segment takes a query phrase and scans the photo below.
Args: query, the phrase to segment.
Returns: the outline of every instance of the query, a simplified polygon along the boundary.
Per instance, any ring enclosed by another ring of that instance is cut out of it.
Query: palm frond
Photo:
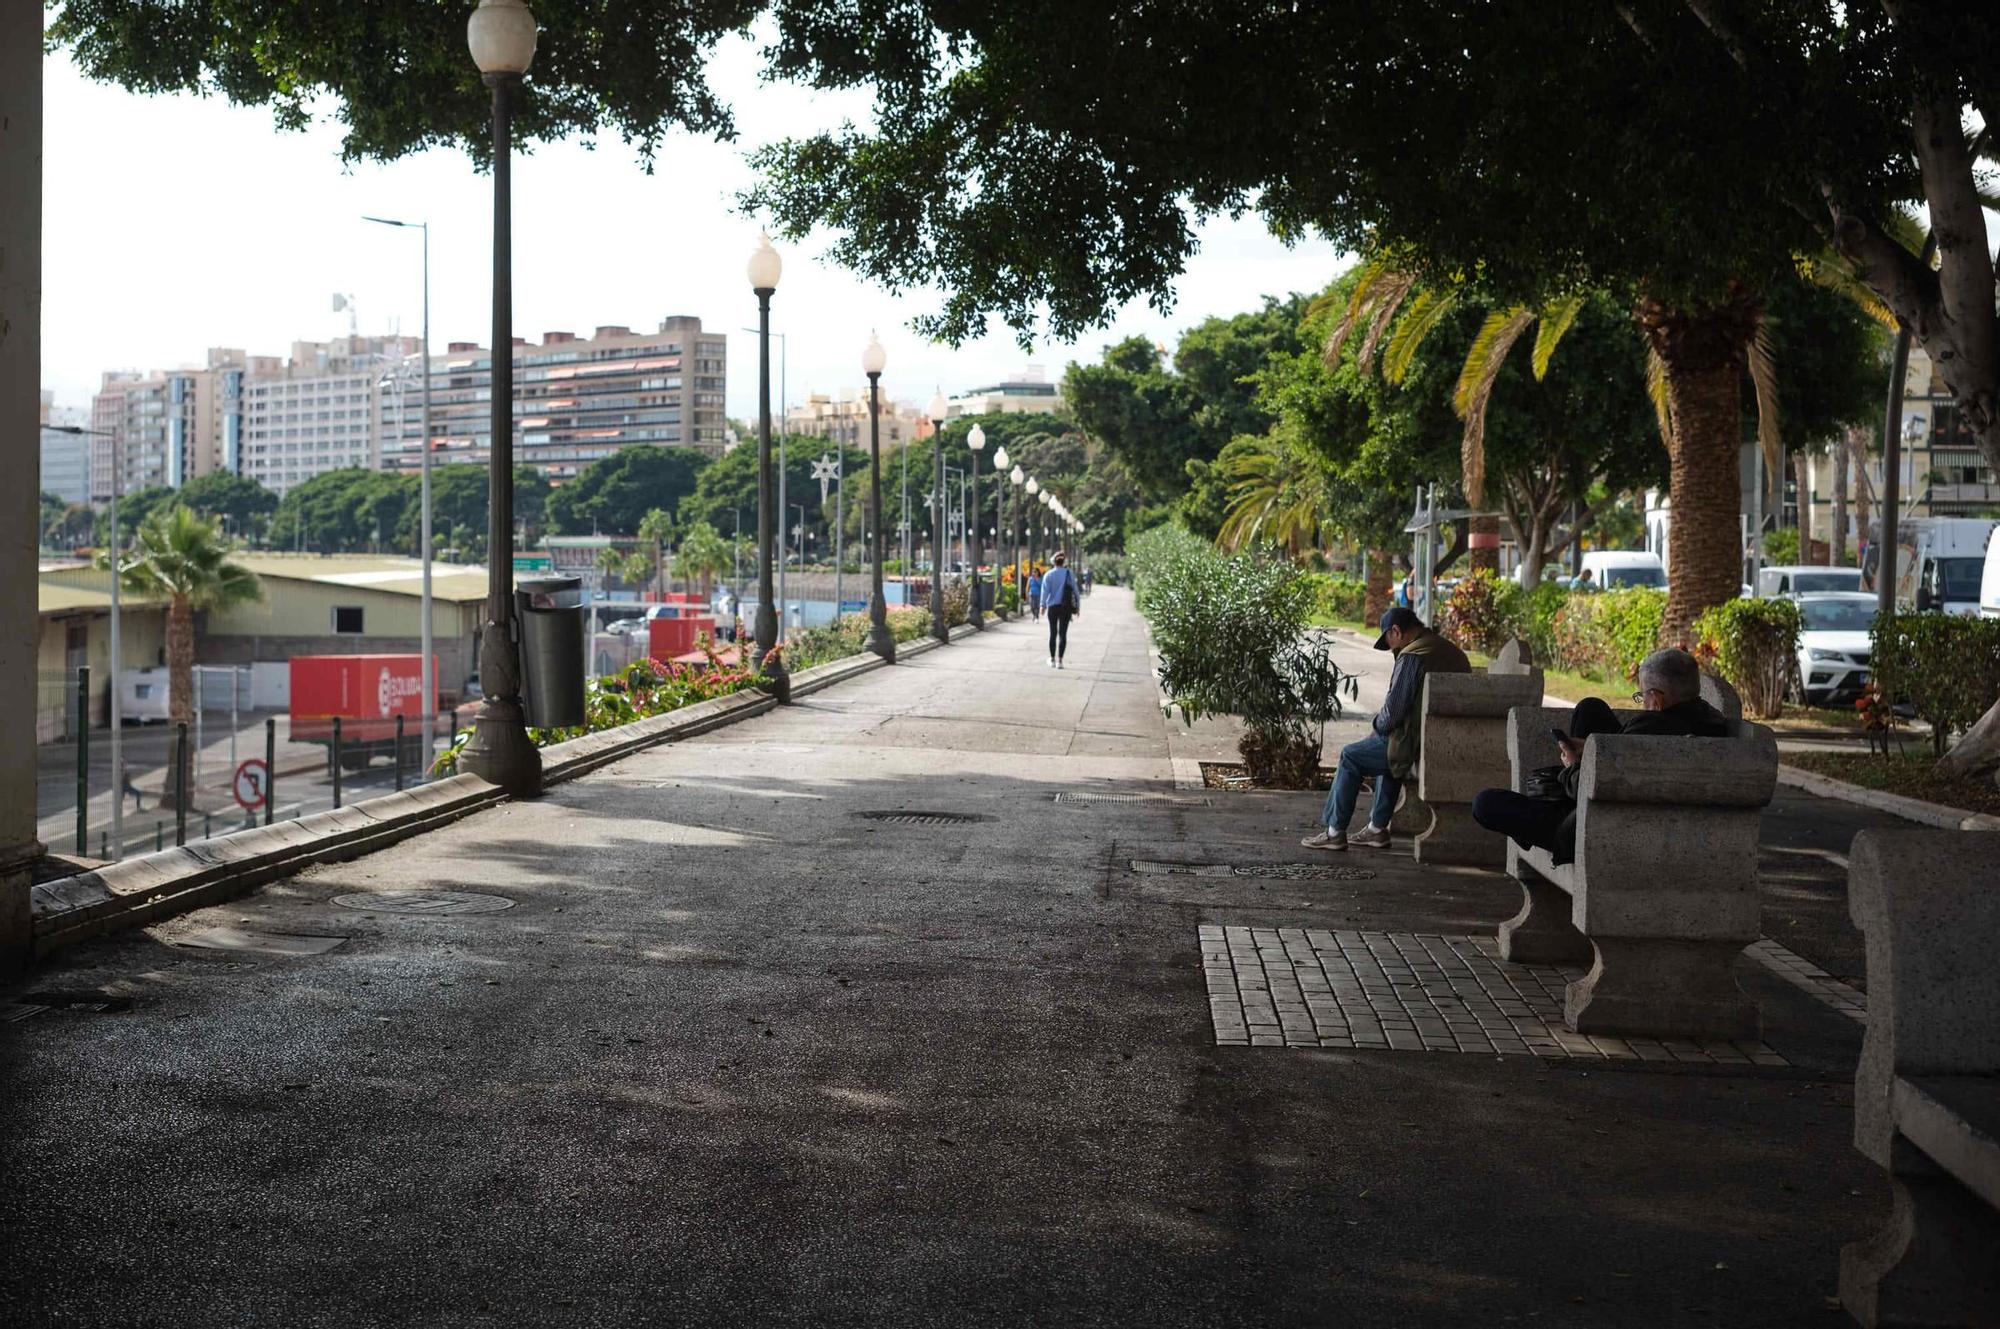
[[[1483,501],[1484,467],[1484,430],[1490,397],[1509,350],[1535,320],[1533,311],[1519,306],[1489,314],[1475,337],[1454,392],[1454,407],[1467,424],[1461,443],[1462,488],[1468,501],[1476,506]]]
[[[1869,318],[1888,330],[1895,331],[1900,327],[1893,313],[1873,290],[1857,278],[1852,267],[1834,253],[1798,257],[1795,265],[1800,275],[1810,282],[1842,296],[1851,302]]]
[[[1385,257],[1378,255],[1362,260],[1356,283],[1341,317],[1327,336],[1323,353],[1328,369],[1336,368],[1344,347],[1356,328],[1366,320],[1379,294],[1376,287],[1396,271]]]
[[[1653,405],[1662,445],[1672,450],[1672,419],[1671,400],[1664,362],[1656,350],[1648,346],[1645,375],[1647,394]]]
[[[1374,307],[1366,336],[1356,358],[1356,364],[1366,372],[1373,363],[1376,350],[1387,328],[1405,299],[1417,285],[1414,274],[1398,272],[1387,276],[1381,284],[1381,293]]]
[[[1587,293],[1580,293],[1556,301],[1544,307],[1540,315],[1536,338],[1531,355],[1531,367],[1534,378],[1539,382],[1545,378],[1550,360],[1557,346],[1570,329],[1589,298]]]
[[[1459,298],[1455,290],[1442,293],[1433,288],[1422,288],[1410,298],[1383,351],[1381,370],[1383,378],[1391,384],[1400,385],[1407,375],[1423,341],[1442,319],[1456,307]]]
[[[1756,400],[1758,441],[1763,456],[1766,476],[1780,473],[1783,455],[1780,428],[1778,373],[1774,346],[1767,321],[1760,319],[1747,350],[1748,363]]]

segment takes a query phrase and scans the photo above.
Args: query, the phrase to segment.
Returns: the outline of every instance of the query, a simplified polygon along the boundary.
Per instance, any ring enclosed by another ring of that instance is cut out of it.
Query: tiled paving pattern
[[[1746,954],[1782,979],[1793,984],[1839,1012],[1858,1022],[1866,1023],[1867,1000],[1864,992],[1835,978],[1795,953],[1767,937],[1746,948]]]
[[[1492,938],[1204,924],[1198,929],[1217,1044],[1449,1052],[1781,1067],[1788,1063],[1765,1044],[1627,1039],[1580,1035],[1563,1027],[1563,986],[1584,971],[1504,963]]]

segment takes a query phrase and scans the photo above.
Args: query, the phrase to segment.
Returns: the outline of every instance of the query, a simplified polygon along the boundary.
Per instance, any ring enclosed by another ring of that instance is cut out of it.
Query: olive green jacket
[[[1407,779],[1416,766],[1421,751],[1423,679],[1432,673],[1471,673],[1470,661],[1459,647],[1429,628],[1398,652],[1388,697],[1374,727],[1387,738],[1387,759],[1391,774],[1398,779]]]

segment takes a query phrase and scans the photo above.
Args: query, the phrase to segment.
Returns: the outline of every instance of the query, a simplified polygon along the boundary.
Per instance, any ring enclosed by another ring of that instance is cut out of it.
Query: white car
[[[1869,679],[1871,632],[1878,602],[1873,594],[1848,592],[1806,593],[1795,597],[1803,622],[1797,655],[1802,692],[1808,704],[1829,704],[1857,697]]]

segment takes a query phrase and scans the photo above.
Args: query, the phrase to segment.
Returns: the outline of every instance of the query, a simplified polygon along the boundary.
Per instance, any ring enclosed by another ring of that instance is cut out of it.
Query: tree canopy
[[[695,491],[699,475],[712,463],[708,454],[690,448],[632,445],[591,463],[548,498],[547,517],[551,530],[560,535],[607,534],[635,534],[649,509],[675,511],[683,499]]]

